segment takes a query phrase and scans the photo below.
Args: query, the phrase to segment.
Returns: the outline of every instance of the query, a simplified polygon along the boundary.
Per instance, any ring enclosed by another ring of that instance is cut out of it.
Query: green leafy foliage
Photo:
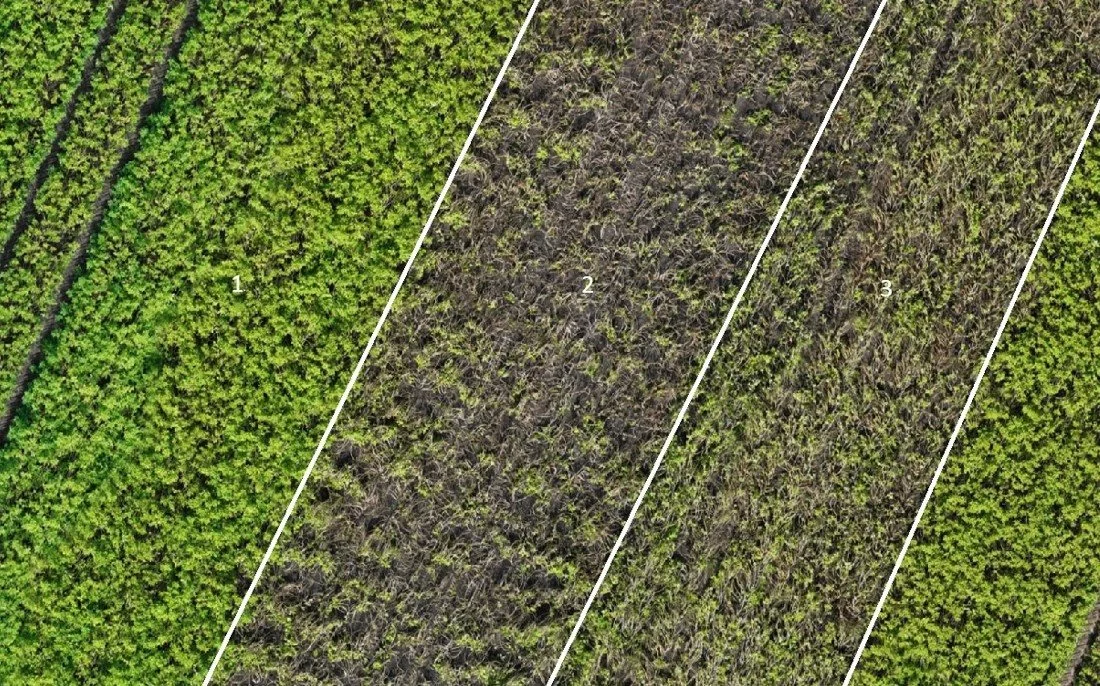
[[[908,554],[858,672],[859,684],[929,684],[960,683],[1017,686],[1059,683],[1089,612],[1100,596],[1100,435],[1096,421],[1100,400],[1100,284],[1095,266],[1100,262],[1100,135],[1095,135],[1075,175],[966,424],[963,437],[952,454],[917,537]],[[1077,684],[1097,683],[1084,669]]]
[[[8,263],[0,271],[0,388],[11,389],[41,326],[42,319],[56,298],[61,276],[74,248],[74,242],[92,216],[94,202],[128,138],[137,124],[139,107],[145,99],[154,68],[162,59],[166,47],[183,17],[184,5],[180,0],[129,0],[99,58],[86,92],[77,99],[68,130],[59,147],[56,161],[39,187],[25,227],[15,243]]]
[[[57,125],[64,115],[66,104],[79,84],[85,59],[93,50],[98,39],[97,32],[106,20],[111,3],[106,0],[61,0],[46,2],[35,0],[10,0],[0,4],[0,101],[0,228],[0,244],[4,241],[23,203],[27,188],[51,144]]]
[[[166,103],[143,130],[140,150],[121,178],[86,265],[0,456],[0,681],[88,683],[191,682],[202,674],[284,507],[516,29],[522,8],[518,2],[226,2],[202,2],[199,19],[165,85]],[[235,274],[243,292],[232,294]]]

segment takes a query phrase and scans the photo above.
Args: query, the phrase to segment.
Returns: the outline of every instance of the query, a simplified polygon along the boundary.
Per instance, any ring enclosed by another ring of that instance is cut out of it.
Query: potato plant
[[[72,289],[0,454],[0,681],[69,683],[189,683],[201,677],[272,531],[518,27],[525,4],[500,1],[395,2],[204,0],[177,62],[168,71],[162,105],[146,121],[134,159],[121,173]]]
[[[59,0],[55,2],[40,2],[36,0],[11,0],[0,4],[0,98],[0,245],[6,242],[38,169],[47,155],[60,123],[66,118],[66,108],[80,85],[85,64],[103,38],[100,34],[108,20],[114,3],[104,0]]]
[[[575,0],[546,6],[537,19],[455,190],[453,209],[435,232],[415,277],[407,285],[313,483],[292,537],[287,536],[221,678],[231,684],[314,682],[358,679],[364,682],[529,683],[544,679],[596,574],[727,302],[721,296],[738,283],[808,144],[873,10],[872,2],[796,3],[781,7],[742,3]]]

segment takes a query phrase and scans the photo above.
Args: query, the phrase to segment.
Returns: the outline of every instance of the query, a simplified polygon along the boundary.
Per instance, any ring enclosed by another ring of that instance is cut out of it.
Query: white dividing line
[[[234,632],[238,625],[277,544],[288,522],[351,392],[358,378],[401,289],[406,280],[452,184],[507,71],[537,10],[540,0],[533,0],[522,24],[470,131],[457,157],[384,308],[318,444],[273,536],[265,553],[210,666],[203,681],[203,686],[208,686]]]
[[[688,393],[616,541],[613,546],[545,686],[553,685],[595,599],[598,594],[666,455],[713,359],[750,284],[798,186],[845,89],[884,10],[888,0],[881,0],[821,123],[765,236],[724,320]]]
[[[1100,113],[1100,100],[1098,100],[1061,184],[1045,221],[1028,259],[971,389],[921,504],[887,581],[842,685],[849,686],[864,650],[925,512],[980,386],[1043,242],[1052,223],[1067,186]]]

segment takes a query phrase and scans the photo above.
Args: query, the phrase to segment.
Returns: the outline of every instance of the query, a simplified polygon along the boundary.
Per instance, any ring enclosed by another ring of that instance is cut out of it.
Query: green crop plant
[[[197,21],[166,78],[163,103],[144,125],[134,159],[122,172],[55,329],[0,454],[0,681],[66,683],[183,683],[201,678],[263,550],[456,154],[527,7],[513,1],[381,2],[201,2]],[[43,191],[53,217],[81,217],[83,206],[65,212],[62,200],[77,187],[61,182],[56,195]],[[45,219],[41,236],[64,237],[74,224]],[[86,169],[75,151],[65,175]],[[104,107],[89,114],[133,117]],[[161,39],[151,27],[145,39]]]
[[[39,169],[43,164],[60,125],[66,118],[66,109],[80,86],[85,65],[105,35],[99,34],[108,22],[113,3],[105,0],[61,0],[54,2],[41,2],[37,0],[11,0],[0,4],[0,98],[0,246],[6,241]]]

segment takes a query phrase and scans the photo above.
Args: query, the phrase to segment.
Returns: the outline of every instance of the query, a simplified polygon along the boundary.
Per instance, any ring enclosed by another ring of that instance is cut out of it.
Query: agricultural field
[[[559,684],[840,684],[1100,91],[1100,7],[1095,0],[887,3],[834,110],[833,101],[880,1],[543,0],[345,407],[340,396],[530,6],[529,0],[94,0],[17,1],[0,8],[0,58],[20,68],[0,73],[0,385],[0,684],[201,683],[337,402],[344,411],[216,672],[214,684],[546,683],[561,653]],[[1100,598],[1096,338],[1100,133],[1082,163],[857,674],[856,684],[1100,684],[1100,650],[1092,639]],[[622,549],[567,654],[562,650],[721,323],[781,205],[786,211]]]
[[[119,170],[132,153],[141,124],[143,102],[157,99],[156,91],[149,93],[155,70],[166,67],[165,54],[177,34],[182,35],[189,11],[181,0],[135,0],[115,6],[109,19],[110,32],[102,32],[95,60],[89,62],[87,81],[72,106],[65,133],[55,142],[44,177],[35,185],[0,253],[0,388],[12,389],[0,417],[0,436],[5,435],[38,356],[39,341],[56,317],[56,309],[72,278],[69,273],[80,264],[85,235],[100,218]]]
[[[44,210],[20,241],[10,283],[31,283],[14,268],[68,266],[75,232],[88,238],[86,257],[57,302],[63,303],[0,452],[0,682],[18,683],[184,683],[201,679],[238,598],[237,576],[252,571],[365,339],[527,8],[514,2],[358,3],[353,2],[202,2],[164,79],[162,102],[143,107],[156,75],[137,88],[135,66],[108,68],[83,99],[89,133],[111,115],[125,118],[90,137],[71,133],[62,159],[38,196]],[[131,1],[114,37],[119,59],[155,54],[193,5]],[[83,156],[99,142],[116,148],[143,115],[140,138],[110,159]]]
[[[770,13],[703,3],[628,3],[612,8],[578,3],[544,14],[455,195],[452,210],[399,304],[310,491],[291,540],[277,555],[230,657],[224,683],[321,683],[338,679],[502,683],[546,680],[697,368],[833,90],[874,7],[856,3]],[[889,6],[715,365],[562,672],[562,683],[794,683],[840,682],[1096,98],[1097,73],[1087,41],[1064,42],[1095,16],[1083,3],[977,5],[949,3]],[[588,51],[558,48],[557,36],[581,37]],[[787,167],[772,163],[773,145],[785,149]]]
[[[631,542],[594,607],[563,671],[569,681],[660,682],[692,678],[721,683],[841,683],[1017,280],[1096,102],[1099,66],[1087,46],[1095,35],[1095,8],[1079,3],[932,3],[889,7],[877,41],[872,41],[847,101],[842,102],[821,149],[720,351],[683,434],[643,506]],[[1063,37],[1083,27],[1090,38],[1070,45]]]
[[[40,168],[49,166],[47,159],[56,134],[65,132],[69,104],[81,88],[86,65],[95,59],[97,46],[106,42],[114,12],[111,3],[105,1],[67,0],[45,3],[32,0],[14,0],[0,5],[0,111],[0,224],[0,238],[6,242]]]
[[[788,13],[729,4],[573,1],[542,9],[454,193],[451,211],[436,231],[365,369],[293,530],[263,581],[251,616],[219,673],[220,683],[329,683],[344,678],[366,682],[526,683],[547,672],[653,456],[726,302],[722,296],[743,274],[872,14],[874,4],[848,1],[829,10],[808,6]]]
[[[1100,135],[1094,134],[1032,271],[1029,288],[1024,292],[958,443],[860,665],[856,684],[902,684],[985,683],[1031,685],[1060,683],[1091,609],[1100,601],[1100,501],[1100,434],[1095,423],[1100,402],[1100,313],[1097,309],[1097,264],[1100,259]],[[1094,663],[1087,662],[1074,684],[1100,684]]]

